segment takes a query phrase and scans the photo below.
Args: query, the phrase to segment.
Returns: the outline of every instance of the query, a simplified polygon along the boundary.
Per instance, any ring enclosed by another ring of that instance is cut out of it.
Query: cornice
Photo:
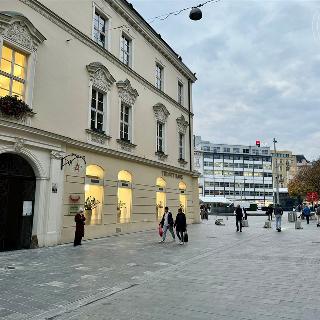
[[[19,130],[26,133],[33,134],[37,135],[43,138],[53,139],[56,142],[63,143],[69,146],[77,148],[88,151],[94,152],[105,155],[111,156],[117,158],[128,160],[148,165],[159,168],[163,170],[166,169],[166,170],[175,172],[190,176],[192,172],[182,169],[178,167],[166,164],[156,161],[137,156],[133,154],[123,152],[116,150],[98,146],[85,142],[76,140],[65,136],[50,132],[40,129],[27,126],[17,123],[9,121],[0,118],[0,127]]]
[[[174,106],[184,112],[191,115],[191,116],[195,115],[186,108],[182,106],[176,101],[168,95],[157,88],[139,74],[129,67],[124,64],[120,60],[107,50],[96,43],[89,37],[73,26],[48,8],[42,4],[37,0],[18,0],[26,5],[27,5],[46,18],[68,33],[75,38],[95,51],[100,54],[132,77],[143,85],[146,86],[153,92],[169,102]]]

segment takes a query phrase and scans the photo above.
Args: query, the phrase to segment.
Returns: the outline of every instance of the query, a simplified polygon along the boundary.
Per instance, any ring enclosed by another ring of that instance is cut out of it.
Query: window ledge
[[[105,145],[106,141],[112,138],[110,136],[104,133],[106,132],[96,131],[91,129],[87,129],[85,130],[88,136],[88,142],[89,142],[101,145]]]
[[[178,163],[179,162],[181,167],[185,167],[185,166],[188,162],[184,160],[186,159],[180,159],[182,158],[178,159]]]
[[[137,145],[134,144],[129,141],[121,139],[118,139],[116,140],[119,145],[120,143],[121,149],[122,149],[126,151],[127,151],[131,152]]]
[[[168,157],[169,156],[162,151],[157,151],[156,150],[155,155],[157,155],[159,160],[163,161],[167,159]]]

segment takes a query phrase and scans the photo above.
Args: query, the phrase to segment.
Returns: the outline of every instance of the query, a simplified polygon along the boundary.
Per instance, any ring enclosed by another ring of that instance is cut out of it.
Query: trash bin
[[[293,222],[297,221],[297,216],[296,212],[288,212],[288,220],[289,222]]]

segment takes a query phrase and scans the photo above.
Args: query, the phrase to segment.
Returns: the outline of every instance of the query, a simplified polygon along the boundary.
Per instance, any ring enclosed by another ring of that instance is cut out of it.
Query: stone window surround
[[[158,158],[158,159],[162,161],[166,160],[169,157],[166,153],[167,145],[166,141],[167,139],[166,130],[166,126],[167,120],[170,114],[170,113],[164,105],[160,103],[157,104],[153,106],[153,107],[155,119],[155,143],[156,149],[155,154]],[[157,150],[157,126],[158,122],[162,123],[164,126],[164,133],[163,146],[163,150],[164,151],[160,152]]]
[[[21,14],[17,13],[4,13],[0,13],[0,55],[4,43],[8,46],[27,55],[26,72],[25,87],[24,100],[32,110],[33,92],[37,51],[39,45],[47,39],[33,26],[33,25],[28,19]]]
[[[126,65],[128,67],[132,69],[134,68],[134,39],[130,34],[129,36],[129,32],[122,31],[120,34],[120,58],[119,56],[120,61]],[[121,57],[122,53],[121,54],[122,48],[122,39],[123,37],[127,39],[129,42],[129,64],[127,65],[122,61]]]
[[[109,31],[109,27],[112,23],[112,19],[110,15],[105,12],[97,3],[93,2],[92,5],[92,34],[91,36],[93,41],[99,46],[104,49],[108,51],[110,51],[111,47],[111,35]],[[106,21],[105,40],[105,46],[103,47],[96,43],[94,39],[94,28],[95,14],[97,13],[103,17]]]

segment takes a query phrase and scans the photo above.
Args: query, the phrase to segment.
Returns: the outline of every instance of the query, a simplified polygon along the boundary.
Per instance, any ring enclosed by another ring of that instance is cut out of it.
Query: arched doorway
[[[88,165],[86,168],[85,194],[85,209],[86,225],[96,225],[102,223],[102,215],[103,203],[104,189],[103,184],[104,174],[104,170],[100,167],[96,165]]]
[[[161,219],[164,213],[164,209],[166,205],[166,191],[165,193],[166,184],[165,180],[161,177],[158,177],[156,180],[157,191],[156,194],[156,215],[158,220]]]
[[[180,207],[186,215],[187,212],[187,195],[185,194],[186,192],[186,185],[185,183],[181,181],[179,184],[179,193],[180,191],[179,199]]]
[[[32,167],[25,159],[18,155],[9,153],[0,154],[0,251],[21,249],[24,248],[30,248],[32,233],[34,206],[36,181],[34,172]]]
[[[126,223],[130,221],[131,214],[132,208],[132,175],[127,171],[123,170],[118,173],[118,203],[117,207],[118,213],[117,222],[120,223]]]

